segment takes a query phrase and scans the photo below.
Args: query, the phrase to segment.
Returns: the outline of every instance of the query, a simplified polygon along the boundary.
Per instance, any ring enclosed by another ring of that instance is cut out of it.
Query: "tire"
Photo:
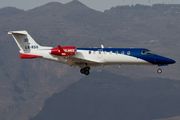
[[[162,73],[162,69],[159,68],[157,71],[160,75]]]
[[[83,73],[86,75],[90,75],[88,74],[90,73],[89,70],[87,70]]]
[[[90,67],[85,67],[84,69],[89,71],[90,69]]]
[[[80,68],[80,71],[83,75],[85,73],[85,69],[83,67],[81,70]]]

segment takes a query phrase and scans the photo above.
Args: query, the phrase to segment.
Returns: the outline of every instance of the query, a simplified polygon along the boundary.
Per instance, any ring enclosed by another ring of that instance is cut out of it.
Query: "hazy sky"
[[[120,5],[125,5],[140,4],[151,5],[157,3],[161,3],[170,4],[168,3],[175,4],[180,4],[180,0],[78,0],[83,3],[89,7],[99,11],[104,11],[106,9],[111,9],[109,8],[114,7]],[[73,0],[0,0],[0,8],[1,8],[9,6],[15,7],[17,8],[26,10],[35,8],[35,7],[43,5],[49,2],[56,1],[64,4]]]

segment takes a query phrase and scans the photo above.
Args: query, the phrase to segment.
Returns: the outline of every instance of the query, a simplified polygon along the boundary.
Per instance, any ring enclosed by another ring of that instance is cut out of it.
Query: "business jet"
[[[82,74],[89,75],[90,71],[90,67],[100,66],[113,65],[151,65],[166,66],[170,64],[174,64],[175,62],[174,60],[161,56],[155,54],[149,50],[144,48],[105,48],[102,44],[100,48],[77,48],[73,46],[65,46],[61,47],[59,44],[56,48],[50,47],[41,46],[35,42],[33,38],[29,35],[27,31],[9,31],[8,34],[11,34],[15,40],[20,50],[20,58],[24,59],[41,58],[66,64],[72,67],[73,66],[78,66],[80,67],[80,71]],[[157,71],[159,74],[162,73],[162,69],[159,68]]]

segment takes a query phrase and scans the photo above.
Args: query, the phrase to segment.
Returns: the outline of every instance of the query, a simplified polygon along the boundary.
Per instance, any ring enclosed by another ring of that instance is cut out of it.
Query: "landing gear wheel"
[[[159,68],[157,71],[160,75],[162,73],[162,69]]]
[[[88,74],[90,73],[89,70],[87,70],[83,73],[86,75],[90,75]]]
[[[89,69],[90,71],[90,67],[84,67],[86,68],[81,68],[80,71],[82,74],[89,75],[90,73]]]
[[[80,71],[83,75],[85,73],[85,69],[83,67],[81,70],[80,68]]]
[[[89,71],[90,69],[90,67],[85,67],[84,69]]]

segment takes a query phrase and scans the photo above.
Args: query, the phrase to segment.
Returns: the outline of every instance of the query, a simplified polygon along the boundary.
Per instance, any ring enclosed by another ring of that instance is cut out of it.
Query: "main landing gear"
[[[90,73],[89,69],[90,71],[90,67],[83,67],[85,68],[81,68],[80,71],[82,74],[89,75]]]
[[[159,68],[157,71],[160,75],[162,73],[162,69]]]

